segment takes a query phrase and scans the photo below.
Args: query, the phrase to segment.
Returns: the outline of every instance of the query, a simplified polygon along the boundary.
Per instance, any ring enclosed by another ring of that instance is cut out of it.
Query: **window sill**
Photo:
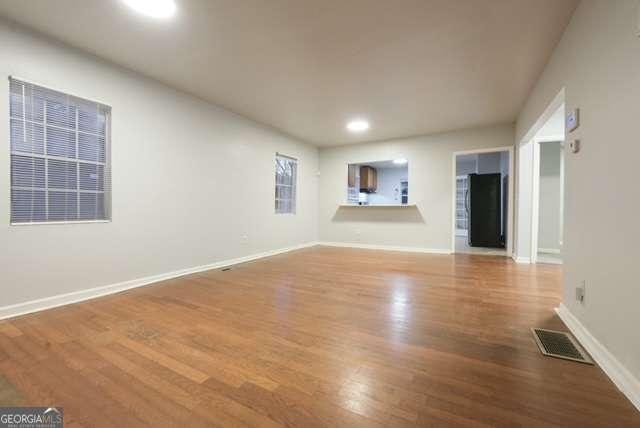
[[[27,226],[48,225],[61,225],[80,224],[84,224],[107,223],[111,223],[111,220],[79,220],[75,221],[64,221],[32,222],[28,222],[10,223],[10,226]]]

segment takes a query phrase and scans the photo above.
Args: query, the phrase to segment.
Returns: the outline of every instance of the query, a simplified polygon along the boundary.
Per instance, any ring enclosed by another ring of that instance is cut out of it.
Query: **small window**
[[[275,166],[276,170],[275,175],[276,180],[275,193],[275,214],[285,214],[287,213],[295,214],[296,210],[296,188],[297,166],[297,160],[293,158],[279,154],[276,154]]]
[[[109,133],[110,107],[15,79],[10,78],[10,147],[11,181],[11,223],[22,223],[106,220],[110,218],[110,178]]]

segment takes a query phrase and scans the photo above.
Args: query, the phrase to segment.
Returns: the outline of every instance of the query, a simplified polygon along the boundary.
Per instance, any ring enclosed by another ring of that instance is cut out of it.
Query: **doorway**
[[[517,245],[514,249],[514,261],[521,263],[562,263],[564,208],[565,192],[564,188],[565,162],[565,90],[562,88],[534,124],[520,140],[517,146],[518,159],[517,202]]]
[[[513,147],[494,148],[453,153],[454,188],[453,209],[452,253],[462,253],[501,256],[510,256],[512,247],[511,213],[513,204]]]
[[[534,171],[533,196],[534,200],[532,220],[532,263],[545,263],[562,264],[564,200],[564,105],[561,105],[538,132],[534,138]]]

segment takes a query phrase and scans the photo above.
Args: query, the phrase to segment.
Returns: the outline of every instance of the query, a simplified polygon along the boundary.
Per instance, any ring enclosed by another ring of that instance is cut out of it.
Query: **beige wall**
[[[513,146],[515,128],[511,125],[497,126],[381,142],[320,149],[320,241],[417,248],[440,251],[451,251],[453,180],[453,152],[492,147]],[[365,207],[339,207],[346,201],[347,183],[347,163],[386,160],[405,157],[409,162],[409,203],[418,205],[414,207]]]
[[[640,115],[640,39],[637,35],[638,0],[583,0],[517,121],[517,141],[521,140],[559,91],[565,86],[566,110],[581,108],[581,127],[567,136],[567,142],[577,138],[582,141],[582,149],[579,154],[566,153],[565,164],[564,293],[564,303],[582,323],[636,378],[640,378],[640,335],[637,328],[640,323],[640,249],[640,229],[637,223],[640,210],[640,191],[636,165],[640,154],[638,119]],[[573,289],[586,279],[586,299],[583,304],[576,302]]]
[[[0,20],[0,132],[4,141],[0,155],[0,262],[1,281],[0,307],[46,297],[183,269],[317,240],[317,189],[318,153],[316,148],[298,142],[209,104],[98,60],[90,56],[10,28]],[[112,146],[113,222],[103,224],[9,226],[10,184],[8,142],[8,75],[13,75],[87,98],[98,100],[113,106]],[[276,151],[299,158],[297,215],[274,215],[274,157]]]

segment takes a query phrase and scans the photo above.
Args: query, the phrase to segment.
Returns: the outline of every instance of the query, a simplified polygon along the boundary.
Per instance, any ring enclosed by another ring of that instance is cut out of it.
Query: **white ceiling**
[[[327,145],[387,139],[513,121],[565,28],[578,0],[178,0],[178,14],[171,20],[158,21],[135,14],[119,0],[1,0],[0,15],[45,34],[210,101],[252,119],[314,144]],[[361,116],[372,122],[370,131],[355,136],[344,130],[347,120]]]

